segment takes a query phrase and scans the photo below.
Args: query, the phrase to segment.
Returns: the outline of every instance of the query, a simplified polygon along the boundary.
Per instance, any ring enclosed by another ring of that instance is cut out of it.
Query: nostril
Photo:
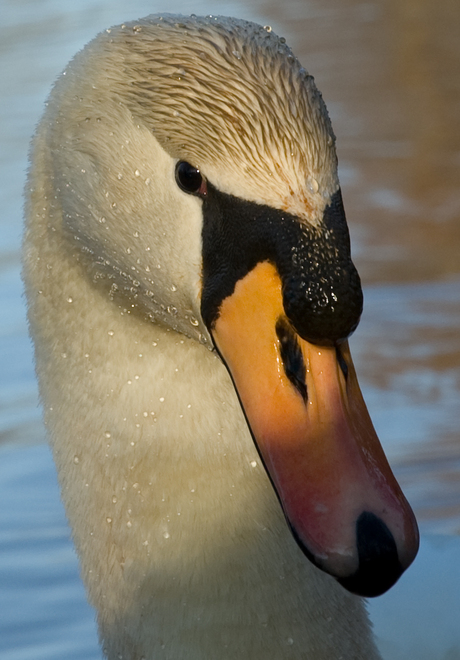
[[[354,574],[346,578],[340,578],[339,583],[353,593],[367,597],[371,597],[380,595],[387,591],[399,578],[403,571],[398,555],[396,544],[393,535],[385,523],[377,516],[370,512],[363,512],[358,518],[356,527],[357,537],[357,546],[359,558],[359,568]]]
[[[294,332],[290,327],[287,321],[280,317],[277,322],[276,327],[276,331],[279,342],[280,353],[286,375],[290,381],[302,396],[305,403],[308,399],[308,395],[306,383],[306,368],[301,349]]]
[[[336,355],[338,363],[346,380],[347,380],[348,376],[348,366],[344,358],[340,348],[339,346],[336,346]]]

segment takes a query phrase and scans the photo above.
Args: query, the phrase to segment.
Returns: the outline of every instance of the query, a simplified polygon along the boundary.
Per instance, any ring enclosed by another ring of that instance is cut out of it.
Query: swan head
[[[114,302],[131,307],[147,319],[198,339],[219,353],[233,381],[249,427],[292,532],[302,550],[320,568],[338,579],[350,591],[366,596],[378,595],[390,588],[416,556],[419,536],[414,516],[391,471],[374,430],[360,392],[347,341],[358,324],[363,307],[360,279],[351,259],[349,238],[338,178],[334,136],[324,102],[313,81],[283,40],[267,29],[235,18],[155,16],[111,30],[97,38],[75,59],[53,93],[59,98],[62,84],[71,88],[50,121],[55,148],[54,175],[64,212],[63,227],[72,248],[88,262],[96,286],[106,287]]]

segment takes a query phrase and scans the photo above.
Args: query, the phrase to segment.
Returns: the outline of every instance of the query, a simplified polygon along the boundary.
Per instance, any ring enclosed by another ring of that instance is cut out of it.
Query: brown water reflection
[[[460,433],[456,413],[460,403],[460,2],[456,0],[388,0],[374,3],[345,0],[314,1],[294,0],[282,4],[269,0],[262,3],[262,11],[273,19],[274,28],[285,35],[304,64],[313,73],[328,105],[337,137],[342,185],[353,242],[355,260],[362,277],[366,294],[365,314],[353,346],[359,371],[371,392],[367,396],[375,422],[397,473],[414,506],[424,529],[460,533]]]

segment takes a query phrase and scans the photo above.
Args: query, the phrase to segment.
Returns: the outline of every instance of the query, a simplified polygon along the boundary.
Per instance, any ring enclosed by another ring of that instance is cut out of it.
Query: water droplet
[[[112,498],[112,503],[115,504],[117,503],[117,498],[118,497],[114,496]]]
[[[107,439],[110,439],[111,437],[111,433],[109,432],[105,432],[105,434],[104,434]]]
[[[287,639],[287,644],[291,646],[292,645],[294,644],[294,640],[290,637],[288,638]]]
[[[132,527],[132,523],[131,521],[127,521],[126,525],[129,529],[130,528]]]
[[[137,168],[134,173],[135,176],[138,177],[140,176],[140,172]]]
[[[164,402],[165,398],[164,400],[164,397],[160,397],[159,400],[160,402]]]
[[[173,116],[176,117],[180,117],[180,112],[176,110],[173,111]]]
[[[191,325],[197,327],[199,325],[199,321],[194,317],[192,316],[190,319],[190,321]]]
[[[69,296],[67,299],[68,304],[69,303],[72,303],[73,302],[73,298]]]
[[[238,60],[241,60],[242,57],[240,52],[237,50],[233,50],[232,53]]]
[[[111,517],[107,517],[106,519],[107,523],[110,523],[108,524],[112,523],[112,519]]]
[[[109,332],[108,330],[108,335],[111,336],[115,335],[114,334],[114,331],[110,330]]]
[[[172,74],[172,77],[176,79],[177,80],[181,80],[183,76],[185,76],[186,73],[184,69],[182,68],[178,68],[177,71]]]
[[[264,26],[264,29],[268,32],[270,33],[272,31],[272,27],[268,25]]]
[[[73,460],[74,462],[74,464],[78,464],[80,460],[78,456],[75,455]]]
[[[166,539],[169,539],[170,538],[170,534],[166,531],[163,533],[163,537]]]
[[[314,177],[310,176],[309,176],[306,181],[306,186],[310,193],[314,194],[318,193],[319,185],[317,181]]]
[[[253,468],[257,467],[257,461],[253,460],[253,462],[252,460],[250,464]]]

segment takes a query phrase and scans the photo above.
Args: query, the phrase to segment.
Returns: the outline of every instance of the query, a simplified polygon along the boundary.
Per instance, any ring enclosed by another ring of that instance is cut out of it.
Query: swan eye
[[[189,163],[185,161],[179,161],[176,166],[175,177],[176,175],[176,181],[178,185],[184,192],[192,194],[206,195],[207,191],[206,181],[201,174],[199,169],[195,168]]]

